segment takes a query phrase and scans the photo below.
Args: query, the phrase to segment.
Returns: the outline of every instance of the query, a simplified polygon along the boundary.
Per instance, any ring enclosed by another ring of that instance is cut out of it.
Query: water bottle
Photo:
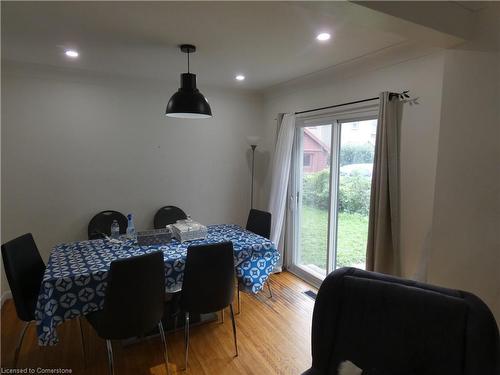
[[[128,222],[126,233],[128,238],[131,239],[135,239],[136,232],[133,220],[133,216],[132,214],[128,214],[127,216]]]
[[[117,220],[113,220],[112,224],[111,225],[111,229],[110,234],[111,232],[111,238],[118,238],[120,234],[120,228],[118,223]]]

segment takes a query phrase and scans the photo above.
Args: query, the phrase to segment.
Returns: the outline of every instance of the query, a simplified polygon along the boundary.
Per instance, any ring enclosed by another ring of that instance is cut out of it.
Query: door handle
[[[289,206],[290,210],[295,211],[299,204],[299,192],[297,192],[294,197],[294,194],[290,194],[289,197]]]

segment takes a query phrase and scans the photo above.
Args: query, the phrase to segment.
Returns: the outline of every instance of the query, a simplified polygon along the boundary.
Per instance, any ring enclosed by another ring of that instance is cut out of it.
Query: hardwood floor
[[[256,297],[242,292],[242,315],[235,315],[238,333],[239,356],[234,358],[234,346],[229,312],[226,311],[224,324],[214,322],[191,328],[188,371],[184,371],[183,332],[169,333],[167,337],[170,374],[229,374],[299,374],[308,368],[311,362],[310,347],[310,330],[314,301],[302,292],[313,288],[288,272],[272,275],[273,298],[269,300],[266,289]],[[19,358],[18,367],[45,368],[67,368],[72,370],[72,374],[108,375],[105,341],[99,338],[85,320],[82,319],[87,355],[87,367],[84,368],[81,350],[81,343],[76,320],[68,321],[57,328],[61,340],[58,345],[51,347],[38,347],[36,340],[36,330],[34,325],[28,329]],[[166,374],[159,337],[154,337],[122,348],[120,342],[113,342],[115,374]],[[15,345],[23,323],[17,319],[13,301],[8,299],[1,310],[1,364],[2,368],[11,367]]]

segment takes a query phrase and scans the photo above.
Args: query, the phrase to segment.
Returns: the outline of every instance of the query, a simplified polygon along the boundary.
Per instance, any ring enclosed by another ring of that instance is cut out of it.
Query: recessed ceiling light
[[[236,75],[235,78],[236,80],[241,81],[245,80],[245,76],[240,74],[238,75]]]
[[[76,50],[66,50],[65,53],[65,55],[71,58],[76,58],[80,55],[79,54]]]
[[[321,33],[317,35],[316,38],[319,41],[326,41],[330,39],[331,37],[332,36],[328,33]]]

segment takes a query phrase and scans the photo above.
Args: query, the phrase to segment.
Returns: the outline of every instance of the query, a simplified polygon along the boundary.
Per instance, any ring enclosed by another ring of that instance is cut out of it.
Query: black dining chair
[[[185,314],[185,369],[187,369],[189,340],[189,321],[190,313],[196,313],[200,314],[220,311],[229,306],[230,308],[236,356],[238,356],[238,351],[235,321],[232,302],[234,297],[234,280],[235,276],[234,261],[234,252],[232,242],[226,242],[214,244],[190,246],[187,251],[187,255],[180,298],[180,308]]]
[[[105,235],[111,236],[111,226],[114,220],[118,222],[120,229],[120,234],[125,234],[127,229],[128,221],[126,216],[121,213],[117,211],[109,210],[105,210],[95,215],[90,221],[88,225],[88,239],[91,240],[105,238]]]
[[[251,209],[248,216],[246,228],[249,231],[265,238],[270,239],[271,225],[271,221],[272,215],[268,212],[255,209]],[[241,286],[241,282],[238,282],[237,300],[238,306],[238,314],[240,314],[241,310],[240,294]],[[266,283],[268,288],[269,294],[269,298],[272,298],[273,296],[270,283],[270,276]]]
[[[25,322],[20,335],[15,349],[13,367],[17,366],[20,351],[27,329],[31,323],[35,322],[35,311],[38,297],[45,269],[45,265],[39,253],[38,249],[31,233],[27,233],[6,243],[1,246],[2,257],[6,275],[11,291],[14,302],[17,315],[19,319]],[[82,330],[80,320],[78,321],[81,336]]]
[[[143,335],[152,331],[156,325],[160,334],[164,349],[164,359],[169,374],[166,338],[161,320],[164,311],[165,291],[165,270],[163,252],[159,251],[151,253],[117,260],[111,263],[106,294],[102,310],[87,315],[87,319],[100,337],[106,340],[109,370],[111,375],[114,375],[114,368],[112,346],[111,340],[120,340]]]
[[[246,229],[265,238],[269,239],[271,230],[271,221],[272,215],[268,212],[255,209],[251,209],[248,216],[246,227]]]
[[[183,210],[178,207],[174,206],[164,206],[157,211],[154,217],[154,229],[162,229],[166,227],[166,225],[173,224],[177,222],[177,220],[183,220],[187,219],[187,215]]]

